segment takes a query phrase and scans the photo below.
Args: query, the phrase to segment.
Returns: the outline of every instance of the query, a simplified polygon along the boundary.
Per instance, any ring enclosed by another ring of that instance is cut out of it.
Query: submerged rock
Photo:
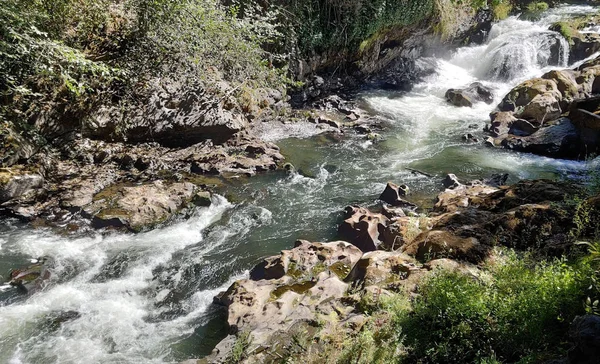
[[[51,275],[49,267],[52,263],[51,259],[47,257],[43,257],[38,259],[36,263],[23,268],[14,269],[9,272],[9,284],[25,293],[33,293],[43,287],[45,281],[49,279]]]

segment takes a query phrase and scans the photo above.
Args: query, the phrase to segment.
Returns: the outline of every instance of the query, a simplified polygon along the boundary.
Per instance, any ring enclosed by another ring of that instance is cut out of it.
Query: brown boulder
[[[417,206],[410,202],[403,199],[408,193],[409,189],[407,185],[397,185],[391,182],[388,182],[385,189],[382,193],[379,198],[380,200],[389,204],[397,207],[416,208]]]
[[[375,251],[381,243],[380,236],[389,222],[388,218],[381,214],[374,213],[365,208],[354,206],[348,206],[345,210],[344,222],[340,226],[338,230],[341,235],[364,252]]]
[[[485,257],[490,249],[490,247],[481,245],[477,239],[473,238],[463,238],[455,235],[447,231],[435,230],[431,230],[423,233],[412,242],[403,248],[403,252],[409,255],[414,256],[421,261],[427,261],[436,258],[450,258],[470,261],[476,263],[482,261]]]

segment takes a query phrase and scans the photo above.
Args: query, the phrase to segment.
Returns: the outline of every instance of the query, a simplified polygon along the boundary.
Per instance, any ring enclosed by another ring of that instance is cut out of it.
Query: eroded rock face
[[[227,321],[232,332],[251,331],[253,348],[267,347],[280,332],[286,332],[298,323],[315,321],[321,316],[336,312],[344,316],[352,311],[352,307],[346,305],[341,301],[350,286],[344,280],[362,255],[359,249],[346,242],[312,243],[305,241],[297,241],[295,249],[283,251],[281,255],[269,258],[252,270],[251,278],[234,283],[228,290],[216,298],[217,302],[227,307]],[[218,345],[210,362],[227,362],[227,340]]]
[[[24,197],[26,198],[28,194],[31,194],[42,188],[44,183],[44,178],[40,174],[28,171],[26,169],[18,168],[4,168],[0,170],[0,203],[2,203]]]
[[[174,82],[166,84],[157,80],[149,86],[152,90],[145,101],[137,107],[123,110],[117,106],[104,106],[93,112],[84,122],[84,136],[102,140],[126,140],[130,142],[142,142],[155,141],[167,147],[187,147],[208,139],[222,142],[248,126],[248,120],[244,115],[240,106],[231,94],[231,87],[225,82],[217,83],[210,92],[201,86],[194,87],[179,85]]]
[[[217,145],[207,141],[185,148],[167,148],[156,143],[130,144],[82,139],[65,144],[61,155],[51,154],[44,156],[43,164],[28,166],[14,166],[0,173],[5,176],[3,208],[9,213],[28,221],[34,221],[52,226],[69,226],[70,230],[88,226],[88,221],[101,210],[109,211],[108,207],[99,208],[97,195],[104,191],[117,190],[122,186],[151,185],[158,180],[166,186],[176,183],[192,183],[198,186],[197,190],[211,189],[223,182],[217,175],[246,176],[277,168],[283,159],[278,147],[271,143],[258,140],[249,133],[239,133],[225,143]],[[94,227],[115,226],[131,227],[129,222],[124,223],[122,218],[126,213],[117,211],[110,219],[111,223],[96,219]],[[172,202],[160,204],[176,213],[181,199],[177,194],[167,194]],[[211,202],[204,196],[192,196],[193,202],[198,206],[205,206]],[[138,200],[143,211],[145,202]],[[161,214],[155,211],[158,222]],[[184,201],[190,196],[185,191]],[[149,197],[158,196],[154,192]]]

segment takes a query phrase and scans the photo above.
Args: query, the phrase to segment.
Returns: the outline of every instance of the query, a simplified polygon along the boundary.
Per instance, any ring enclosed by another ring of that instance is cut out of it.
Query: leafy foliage
[[[502,360],[515,361],[525,357],[559,349],[571,320],[584,309],[582,305],[589,277],[589,266],[574,267],[561,260],[534,264],[526,258],[520,259],[513,255],[506,262],[490,268],[490,281],[476,279],[457,273],[438,274],[424,285],[421,298],[415,303],[413,312],[399,322],[414,349],[412,355],[427,362],[452,362],[456,357],[471,362],[494,356]]]

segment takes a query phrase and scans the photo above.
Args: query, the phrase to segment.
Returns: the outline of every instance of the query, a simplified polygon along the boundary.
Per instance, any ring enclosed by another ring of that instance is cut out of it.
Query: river
[[[263,138],[276,142],[297,172],[273,172],[249,178],[227,180],[221,195],[214,195],[212,207],[197,209],[191,218],[175,222],[164,228],[136,235],[124,233],[61,235],[51,230],[30,228],[15,221],[4,221],[0,229],[0,275],[39,256],[51,256],[55,263],[47,287],[29,297],[21,296],[6,286],[0,286],[0,363],[154,363],[175,362],[208,354],[219,340],[226,335],[223,311],[211,304],[213,296],[247,274],[248,270],[262,258],[292,247],[297,238],[317,241],[334,240],[343,209],[348,204],[374,205],[387,181],[408,184],[414,199],[426,207],[441,187],[440,181],[448,173],[454,173],[462,180],[486,177],[494,173],[509,173],[511,182],[529,178],[571,179],[583,177],[590,168],[598,168],[599,160],[580,162],[553,159],[483,147],[482,143],[468,143],[461,138],[468,132],[483,140],[483,128],[489,121],[488,115],[507,92],[520,81],[540,75],[549,70],[550,46],[557,34],[546,30],[555,21],[596,10],[589,6],[564,6],[547,11],[537,22],[512,17],[493,25],[487,44],[460,48],[448,55],[423,59],[423,65],[433,65],[436,70],[410,92],[365,91],[357,98],[361,109],[380,122],[382,140],[375,143],[349,130],[342,138],[316,133],[317,129],[309,124],[280,125],[265,131]],[[480,103],[471,108],[460,108],[448,104],[443,97],[447,89],[466,86],[475,80],[494,88],[495,102],[490,105]],[[559,69],[568,66],[567,43],[562,40]],[[59,326],[53,323],[66,312],[78,312]]]

